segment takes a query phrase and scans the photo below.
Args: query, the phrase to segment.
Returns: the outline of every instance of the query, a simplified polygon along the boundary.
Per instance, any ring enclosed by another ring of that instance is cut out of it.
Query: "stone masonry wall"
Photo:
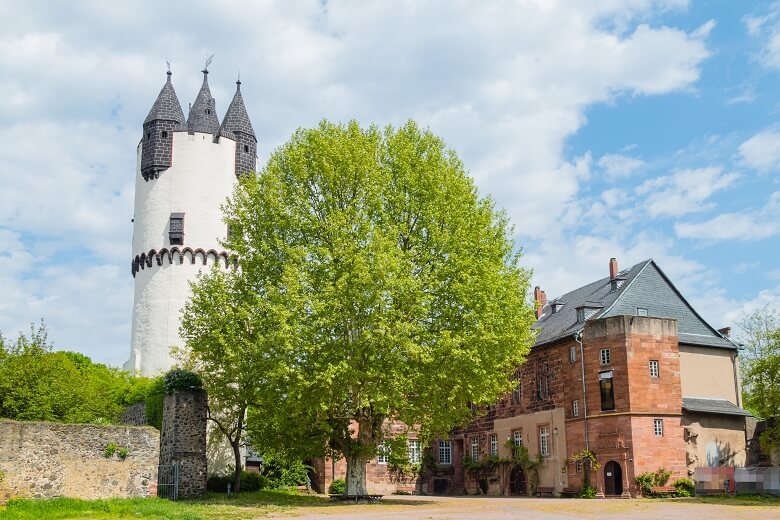
[[[206,492],[207,469],[206,447],[207,429],[207,398],[205,392],[188,392],[176,391],[171,395],[166,395],[164,399],[160,454],[160,465],[179,464],[179,497],[183,498],[201,495]]]
[[[126,408],[123,413],[121,419],[121,423],[125,425],[140,426],[147,426],[146,406],[145,402],[140,402]]]
[[[0,502],[16,497],[48,498],[61,496],[88,499],[115,497],[143,497],[155,494],[159,453],[159,435],[156,429],[149,427],[107,426],[0,420]],[[108,457],[104,455],[106,447],[110,442],[130,450],[124,461],[115,453]]]

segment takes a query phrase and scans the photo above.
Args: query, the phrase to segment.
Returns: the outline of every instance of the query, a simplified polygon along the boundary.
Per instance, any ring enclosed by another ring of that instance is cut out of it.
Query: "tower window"
[[[169,226],[169,240],[171,245],[183,245],[183,239],[184,233],[183,229],[184,213],[172,213],[170,217]]]
[[[653,422],[653,427],[654,435],[657,437],[662,437],[663,435],[663,419],[654,419]]]
[[[168,132],[166,131],[162,131],[161,133],[161,137],[163,138],[167,138],[168,136]]]
[[[249,147],[248,145],[244,145],[244,152],[247,153],[249,152]]]
[[[613,380],[613,371],[605,371],[599,373],[600,392],[601,402],[601,411],[610,411],[615,409],[615,404]]]
[[[147,132],[146,136],[147,140],[151,139],[151,132]]]
[[[610,349],[601,349],[600,354],[600,364],[603,365],[609,365],[611,362],[611,356]]]

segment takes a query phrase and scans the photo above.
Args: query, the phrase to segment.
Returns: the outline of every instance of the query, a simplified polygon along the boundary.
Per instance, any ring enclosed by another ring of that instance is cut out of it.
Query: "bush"
[[[660,468],[654,472],[643,473],[635,477],[635,481],[642,493],[643,497],[649,497],[654,496],[651,490],[652,487],[665,486],[670,478],[671,473],[672,472],[663,468]]]
[[[679,497],[689,497],[694,495],[695,491],[695,485],[694,481],[688,478],[682,478],[676,480],[673,484],[675,491],[675,495]]]
[[[162,427],[163,409],[165,390],[163,377],[156,377],[153,381],[148,389],[144,400],[147,423],[161,431]]]
[[[174,368],[167,372],[164,377],[164,388],[166,394],[172,394],[175,390],[186,391],[194,391],[201,390],[203,386],[200,376],[191,371],[179,368]]]
[[[241,492],[255,491],[268,488],[268,480],[259,474],[254,472],[241,471]],[[225,475],[217,475],[209,477],[207,481],[207,488],[209,491],[223,493],[227,492],[228,483],[233,488],[234,475],[232,473]]]
[[[596,493],[597,493],[596,489],[590,486],[585,486],[580,492],[577,496],[579,498],[584,498],[591,499],[596,497]]]
[[[286,488],[307,485],[308,481],[308,474],[311,467],[305,464],[301,460],[295,459],[291,459],[270,453],[266,453],[262,455],[263,464],[261,472],[267,479],[271,488]]]
[[[346,483],[344,479],[335,479],[330,485],[328,489],[328,493],[334,495],[340,495],[345,493],[346,489]]]

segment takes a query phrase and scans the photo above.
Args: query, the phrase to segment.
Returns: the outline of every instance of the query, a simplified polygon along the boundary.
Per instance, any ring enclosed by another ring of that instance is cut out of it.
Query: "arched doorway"
[[[604,465],[604,493],[608,496],[622,495],[623,491],[622,474],[622,470],[620,464],[615,461],[610,461]]]
[[[526,476],[521,466],[515,466],[512,470],[510,474],[510,494],[518,496],[519,495],[527,495],[526,486]]]

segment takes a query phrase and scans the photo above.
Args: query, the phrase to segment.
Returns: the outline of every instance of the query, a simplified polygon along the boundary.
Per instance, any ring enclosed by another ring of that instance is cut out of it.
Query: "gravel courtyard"
[[[478,497],[438,497],[396,496],[385,500],[380,504],[345,505],[301,508],[271,516],[275,518],[292,516],[298,519],[312,519],[431,520],[467,519],[490,520],[519,519],[617,519],[626,518],[648,520],[675,519],[695,520],[768,519],[780,519],[780,501],[775,504],[745,505],[722,503],[701,503],[679,500],[625,500],[617,499],[597,500]]]

